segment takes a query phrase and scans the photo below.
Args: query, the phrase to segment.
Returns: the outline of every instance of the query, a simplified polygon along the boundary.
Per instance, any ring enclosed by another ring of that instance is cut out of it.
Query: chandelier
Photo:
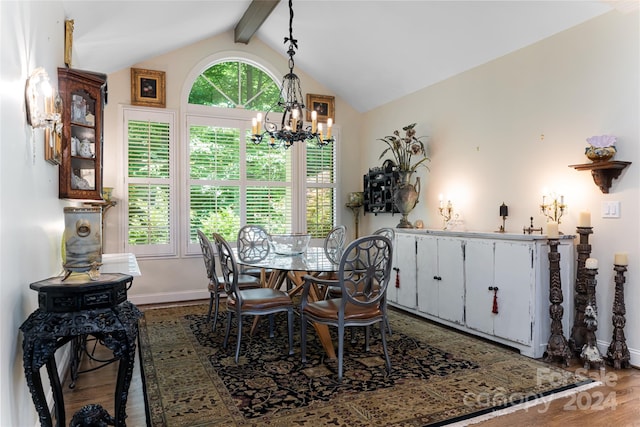
[[[315,141],[318,146],[322,146],[332,143],[334,139],[331,134],[332,129],[332,119],[328,117],[326,134],[323,133],[322,123],[318,123],[316,111],[311,111],[311,126],[305,126],[303,113],[306,109],[303,100],[300,80],[294,72],[294,61],[293,57],[298,48],[297,41],[292,35],[293,13],[292,0],[289,0],[289,10],[290,14],[289,25],[289,37],[285,37],[284,43],[289,45],[287,50],[289,71],[283,78],[278,102],[267,111],[264,116],[264,123],[262,123],[262,114],[258,113],[252,122],[252,134],[251,139],[256,145],[265,140],[272,147],[283,146],[288,149],[296,142]],[[276,106],[284,109],[280,126],[269,119],[269,114]]]

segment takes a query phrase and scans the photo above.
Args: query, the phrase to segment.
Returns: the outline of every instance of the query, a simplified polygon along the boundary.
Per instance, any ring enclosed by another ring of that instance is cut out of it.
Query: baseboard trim
[[[129,301],[136,305],[171,303],[191,301],[196,300],[209,299],[210,293],[206,290],[196,291],[172,292],[140,295],[129,295]]]

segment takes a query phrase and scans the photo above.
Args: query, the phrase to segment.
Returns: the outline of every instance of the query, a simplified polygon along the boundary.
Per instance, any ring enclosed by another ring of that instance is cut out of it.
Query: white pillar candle
[[[311,113],[312,123],[312,133],[316,133],[317,131],[317,111],[313,110]]]
[[[621,253],[615,253],[614,256],[614,264],[616,265],[627,266],[628,264],[628,257],[627,253],[623,252],[619,252]]]
[[[590,269],[597,269],[598,267],[598,260],[594,258],[587,258],[585,261],[585,268]]]
[[[551,239],[555,239],[559,237],[558,223],[553,221],[552,221],[547,224],[547,238]]]
[[[578,226],[581,227],[591,227],[591,216],[590,212],[586,211],[582,211],[584,212],[580,212]]]

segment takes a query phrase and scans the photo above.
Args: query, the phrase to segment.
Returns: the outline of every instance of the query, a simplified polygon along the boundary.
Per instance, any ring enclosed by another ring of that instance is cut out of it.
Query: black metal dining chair
[[[219,309],[220,296],[224,291],[223,278],[217,275],[215,262],[214,247],[210,240],[201,230],[197,230],[197,233],[203,256],[208,279],[209,279],[208,288],[210,295],[208,312],[206,321],[210,321],[213,309],[216,308],[213,317],[213,331],[216,331],[217,320]],[[242,289],[257,288],[261,286],[259,279],[249,275],[242,274],[238,276],[238,287]]]
[[[338,329],[338,379],[342,381],[343,371],[344,341],[345,327],[365,327],[365,348],[369,352],[369,325],[379,324],[387,370],[390,373],[391,365],[387,349],[386,336],[384,324],[387,310],[386,295],[391,270],[393,249],[391,241],[387,237],[376,235],[362,237],[350,243],[341,256],[336,280],[328,280],[308,275],[304,276],[304,286],[300,309],[302,362],[306,364],[306,330],[308,321],[334,326]],[[311,286],[339,286],[342,294],[341,298],[334,298],[311,302],[308,299]]]
[[[376,235],[381,235],[387,237],[392,243],[393,245],[395,238],[395,232],[393,228],[385,227],[378,229],[371,234]]]
[[[246,225],[240,228],[237,238],[237,253],[240,260],[248,262],[257,262],[266,258],[269,254],[270,249],[269,234],[262,226],[256,225]],[[264,284],[267,276],[271,271],[266,269],[261,268],[249,267],[243,265],[239,267],[241,273],[251,275],[260,279]]]
[[[383,228],[378,229],[371,234],[376,235],[381,235],[387,237],[392,242],[392,246],[395,242],[395,230],[392,228],[387,227],[383,227]],[[389,322],[388,315],[385,320],[385,322],[389,335],[392,335],[392,330]]]
[[[335,263],[338,262],[343,251],[346,238],[346,227],[343,225],[338,225],[333,228],[327,235],[324,240],[323,244],[325,253],[328,259]]]
[[[289,343],[289,354],[293,354],[293,303],[287,292],[266,287],[251,289],[241,289],[238,284],[238,266],[229,243],[218,233],[214,233],[213,236],[218,250],[224,286],[227,297],[226,301],[227,323],[223,346],[226,350],[231,327],[232,318],[235,313],[237,320],[237,339],[235,357],[235,362],[238,364],[242,334],[242,315],[270,315],[280,312],[287,312]]]
[[[346,238],[346,226],[342,225],[337,225],[326,236],[323,243],[324,251],[327,258],[332,262],[337,264],[339,261],[343,251]],[[340,297],[340,289],[337,287],[328,287],[325,291],[325,297]],[[335,279],[335,273],[329,273],[327,274],[321,274],[320,277],[326,279]]]

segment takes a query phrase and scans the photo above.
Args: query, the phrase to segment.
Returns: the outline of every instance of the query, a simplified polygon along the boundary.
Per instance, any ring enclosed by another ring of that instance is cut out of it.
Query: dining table
[[[270,273],[263,275],[262,285],[266,287],[286,290],[290,298],[303,291],[304,276],[308,274],[313,275],[337,272],[339,265],[327,257],[323,247],[308,247],[304,253],[292,255],[283,255],[270,251],[260,260],[243,261],[238,255],[237,250],[233,251],[238,264],[262,269]],[[315,329],[328,358],[332,359],[336,357],[334,346],[327,325],[312,323]],[[310,287],[308,297],[309,301],[317,301],[324,298],[325,293],[315,285]],[[257,322],[257,318],[254,322],[254,329]]]

